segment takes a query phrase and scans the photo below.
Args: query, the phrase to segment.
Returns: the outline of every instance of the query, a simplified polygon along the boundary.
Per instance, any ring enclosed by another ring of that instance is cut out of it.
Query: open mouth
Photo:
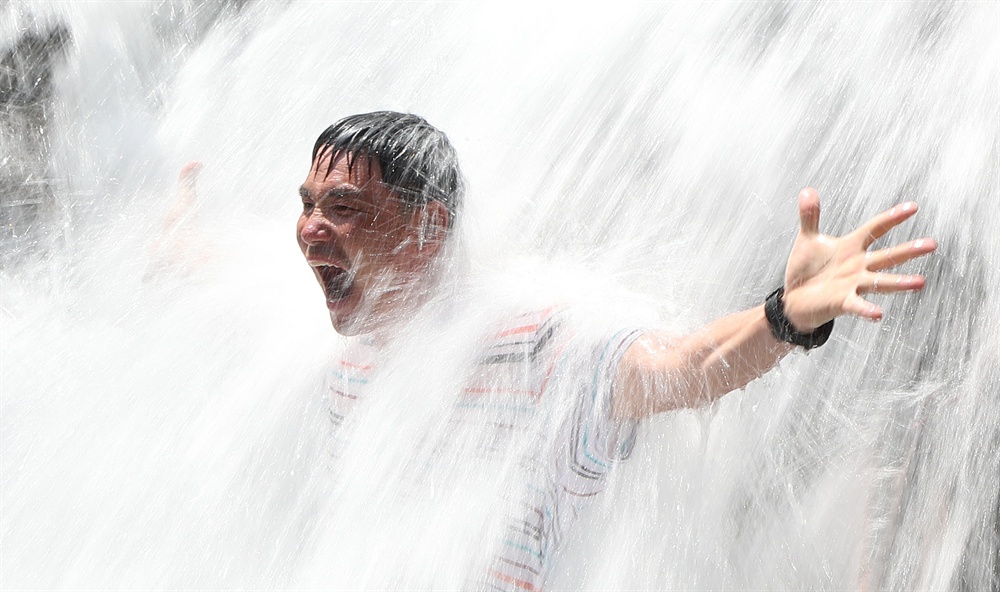
[[[345,299],[350,295],[354,285],[354,279],[351,273],[339,267],[327,265],[322,265],[314,268],[320,276],[328,302],[333,302]]]

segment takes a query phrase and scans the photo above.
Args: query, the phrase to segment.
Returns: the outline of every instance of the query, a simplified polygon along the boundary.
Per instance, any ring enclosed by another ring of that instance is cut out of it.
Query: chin
[[[403,317],[401,313],[407,310],[403,302],[391,298],[392,293],[386,293],[372,300],[361,298],[351,307],[344,306],[339,310],[330,309],[330,317],[333,327],[338,334],[346,337],[350,337],[380,332],[398,325]]]
[[[363,326],[354,319],[352,318],[338,318],[337,314],[331,311],[330,316],[331,323],[335,331],[339,334],[346,337],[356,336],[364,333]]]
[[[359,311],[355,310],[350,313],[330,311],[330,315],[331,323],[335,331],[339,334],[346,337],[350,337],[368,334],[377,330],[384,324],[377,315],[368,314],[364,314],[365,311]]]

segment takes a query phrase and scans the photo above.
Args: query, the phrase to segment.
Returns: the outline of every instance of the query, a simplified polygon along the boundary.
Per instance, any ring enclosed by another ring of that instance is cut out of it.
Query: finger
[[[198,176],[203,167],[202,163],[198,161],[191,161],[182,167],[178,176],[179,185],[183,189],[187,189],[189,190],[194,188]]]
[[[800,230],[803,234],[810,235],[816,235],[819,231],[820,206],[818,192],[812,188],[805,188],[799,192],[798,200],[800,221]]]
[[[906,202],[895,206],[870,219],[854,232],[861,236],[866,249],[879,238],[885,234],[890,230],[912,216],[917,212],[917,204],[913,202]]]
[[[920,290],[925,286],[926,280],[924,276],[920,275],[911,275],[878,273],[876,274],[870,274],[858,288],[860,293],[892,293],[905,291]]]
[[[859,296],[852,294],[844,303],[844,312],[873,321],[881,320],[883,313],[882,309],[876,305],[867,301]]]
[[[184,165],[181,169],[179,174],[179,178],[182,179],[198,174],[204,166],[200,161],[190,161]]]
[[[879,271],[893,267],[932,252],[937,248],[937,243],[931,238],[922,238],[889,248],[872,252],[867,255],[867,269],[871,271]]]

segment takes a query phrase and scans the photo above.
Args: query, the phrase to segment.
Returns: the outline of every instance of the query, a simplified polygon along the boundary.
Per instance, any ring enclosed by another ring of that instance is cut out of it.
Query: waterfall
[[[809,354],[793,354],[771,373],[705,409],[668,413],[643,424],[633,456],[615,468],[605,489],[568,532],[552,564],[551,589],[982,589],[1000,586],[1000,230],[1000,7],[984,2],[801,3],[788,1],[564,6],[558,4],[163,2],[57,4],[25,0],[0,5],[0,320],[0,577],[4,588],[422,588],[461,585],[477,559],[487,485],[470,482],[423,505],[390,487],[392,463],[375,461],[335,483],[323,393],[323,371],[342,346],[292,235],[312,143],[323,128],[350,113],[389,109],[419,113],[448,134],[458,150],[470,188],[462,234],[474,294],[520,305],[567,300],[621,322],[686,331],[723,314],[758,304],[780,281],[797,225],[796,194],[805,185],[820,191],[823,232],[841,234],[899,201],[916,200],[922,211],[884,240],[936,237],[938,252],[903,268],[929,278],[923,293],[873,299],[886,308],[882,323],[840,318],[830,344]],[[202,161],[197,200],[176,231],[164,228],[182,165]],[[448,329],[434,347],[398,361],[418,376],[437,351],[462,356],[474,319]],[[367,422],[373,442],[390,442],[408,415],[389,406],[383,422]],[[399,403],[425,419],[440,400],[410,398]],[[381,506],[351,514],[376,492]]]

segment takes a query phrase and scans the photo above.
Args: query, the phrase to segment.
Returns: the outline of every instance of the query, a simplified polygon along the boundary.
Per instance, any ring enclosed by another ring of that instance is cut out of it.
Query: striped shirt
[[[485,576],[469,585],[492,590],[541,590],[552,558],[566,529],[574,522],[583,506],[603,489],[606,474],[615,461],[629,456],[634,438],[634,426],[617,425],[610,420],[610,395],[615,372],[625,350],[641,332],[626,328],[590,338],[574,328],[566,311],[553,308],[521,315],[489,332],[469,378],[455,399],[449,424],[478,431],[476,454],[516,457],[515,483],[505,495],[505,529]],[[378,394],[378,349],[362,341],[357,347],[349,348],[331,370],[328,382],[331,419],[335,428],[335,447],[347,446],[347,430],[340,430],[360,401]]]

